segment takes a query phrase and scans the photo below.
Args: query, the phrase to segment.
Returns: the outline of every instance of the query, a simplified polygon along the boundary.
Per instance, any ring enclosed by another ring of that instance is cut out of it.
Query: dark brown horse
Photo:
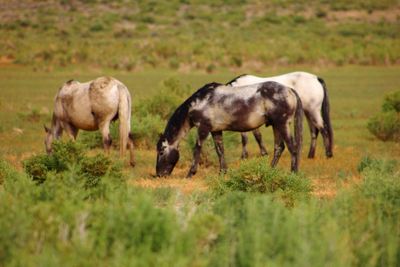
[[[213,83],[207,84],[196,92],[177,108],[169,120],[166,127],[157,144],[157,152],[156,175],[161,176],[170,175],[179,158],[179,144],[182,139],[192,127],[197,127],[198,136],[194,150],[193,161],[187,176],[191,177],[196,173],[202,145],[207,136],[211,133],[214,141],[220,164],[220,170],[225,171],[227,167],[225,162],[222,135],[222,131],[231,131],[244,132],[256,129],[262,125],[269,125],[273,127],[275,142],[273,159],[271,165],[276,166],[286,144],[291,155],[291,171],[298,171],[302,137],[302,120],[303,112],[301,102],[296,92],[290,88],[275,82],[266,82],[253,85],[238,87],[234,90],[229,86]],[[294,139],[291,134],[289,125],[294,117]]]

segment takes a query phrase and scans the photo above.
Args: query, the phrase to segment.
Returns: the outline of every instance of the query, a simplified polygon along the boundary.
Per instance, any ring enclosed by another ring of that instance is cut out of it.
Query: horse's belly
[[[93,115],[91,114],[86,114],[86,116],[83,116],[71,118],[71,121],[72,123],[76,128],[88,131],[93,131],[98,130],[98,125]]]
[[[241,116],[234,118],[231,117],[230,120],[221,120],[219,124],[217,119],[213,126],[213,131],[221,131],[225,130],[232,131],[236,131],[243,132],[252,130],[257,128],[261,126],[265,123],[265,116],[261,114],[254,112],[253,113],[247,114],[243,114],[243,116]]]

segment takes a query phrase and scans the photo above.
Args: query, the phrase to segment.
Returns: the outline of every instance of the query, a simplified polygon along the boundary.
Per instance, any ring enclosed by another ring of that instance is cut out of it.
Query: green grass
[[[0,224],[2,231],[0,238],[0,263],[5,266],[150,266],[154,265],[167,266],[309,266],[310,262],[318,266],[397,266],[400,262],[399,231],[400,223],[398,169],[385,167],[387,163],[377,160],[364,168],[362,174],[365,181],[350,190],[342,190],[335,199],[328,201],[315,198],[298,198],[290,209],[270,193],[228,192],[220,196],[212,196],[206,192],[184,195],[173,189],[147,190],[130,186],[115,186],[115,181],[103,176],[101,190],[91,192],[88,198],[88,189],[76,180],[77,174],[74,166],[56,176],[49,177],[40,186],[34,183],[22,173],[17,173],[1,160],[0,168],[4,176],[4,184],[0,189]]]
[[[0,54],[13,63],[31,66],[41,70],[51,70],[59,66],[81,65],[85,64],[128,71],[157,68],[178,69],[182,70],[193,69],[212,72],[220,68],[228,68],[250,70],[259,70],[271,65],[315,64],[324,65],[329,64],[340,65],[347,64],[378,65],[397,64],[400,53],[398,23],[398,16],[392,12],[400,6],[396,0],[378,1],[315,1],[304,3],[289,1],[260,2],[251,0],[245,1],[223,1],[216,3],[212,1],[170,1],[163,3],[149,1],[127,2],[81,1],[61,4],[54,0],[42,5],[34,5],[32,1],[27,1],[25,5],[14,7],[1,21],[0,34],[5,37],[0,40]],[[354,12],[359,15],[354,18],[350,16],[340,16],[341,12]],[[395,15],[386,16],[375,12],[389,12]]]

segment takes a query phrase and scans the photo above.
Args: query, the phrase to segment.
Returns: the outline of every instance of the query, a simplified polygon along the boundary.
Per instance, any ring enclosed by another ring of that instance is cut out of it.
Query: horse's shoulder
[[[257,85],[259,86],[257,90],[264,98],[271,99],[283,99],[287,97],[289,95],[294,97],[296,96],[292,93],[293,89],[282,84],[274,81],[268,81]]]

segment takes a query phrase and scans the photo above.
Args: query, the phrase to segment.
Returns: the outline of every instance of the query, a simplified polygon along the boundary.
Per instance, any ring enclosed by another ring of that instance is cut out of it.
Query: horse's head
[[[51,129],[50,129],[44,125],[44,129],[46,134],[44,144],[45,142],[45,147],[47,154],[50,154],[52,151],[52,147],[53,135]]]
[[[164,135],[160,135],[160,138],[157,144],[157,154],[156,171],[156,175],[159,176],[166,176],[170,175],[175,166],[179,159],[179,153],[178,149],[169,144],[168,140],[167,139]]]

